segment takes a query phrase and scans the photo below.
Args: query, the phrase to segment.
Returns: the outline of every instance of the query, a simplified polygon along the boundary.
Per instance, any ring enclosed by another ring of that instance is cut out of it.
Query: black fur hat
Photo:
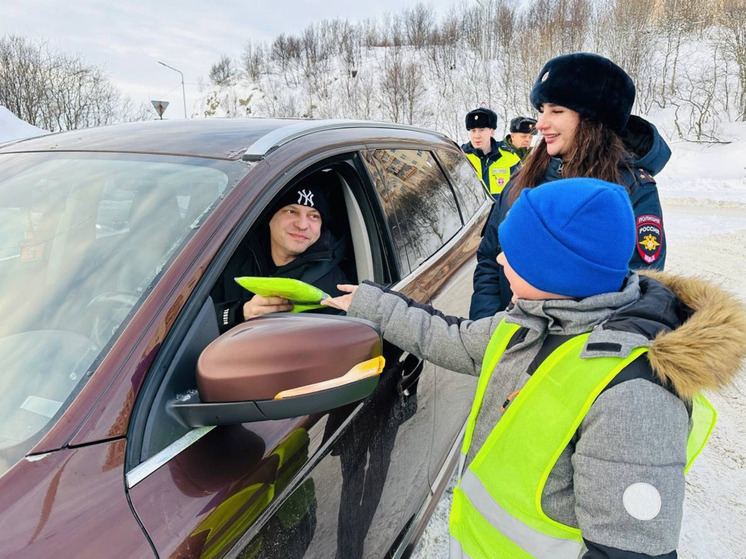
[[[495,112],[484,107],[480,107],[467,113],[465,120],[466,128],[468,130],[475,128],[485,128],[496,129],[497,125],[497,116]]]
[[[530,101],[537,110],[544,103],[552,103],[572,109],[584,117],[597,120],[609,126],[619,134],[623,131],[630,115],[635,98],[635,86],[630,77],[625,71],[608,59],[599,55],[590,53],[574,53],[555,57],[545,64],[531,90]]]
[[[536,132],[535,127],[537,120],[529,117],[519,116],[512,119],[510,123],[509,132],[511,133],[515,133],[532,134]]]

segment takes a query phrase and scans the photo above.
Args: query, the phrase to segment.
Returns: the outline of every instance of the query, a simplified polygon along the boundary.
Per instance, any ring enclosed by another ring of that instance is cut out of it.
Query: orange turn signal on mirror
[[[381,355],[372,359],[357,364],[342,376],[332,379],[295,388],[282,391],[275,395],[274,399],[276,400],[306,395],[338,387],[367,378],[379,375],[382,371],[385,365],[385,359]]]

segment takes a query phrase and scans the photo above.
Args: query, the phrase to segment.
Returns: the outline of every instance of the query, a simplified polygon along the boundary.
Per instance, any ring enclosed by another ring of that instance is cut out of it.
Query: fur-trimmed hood
[[[671,290],[682,303],[691,310],[690,316],[674,329],[664,329],[657,333],[649,347],[648,357],[652,367],[663,383],[669,383],[678,395],[689,400],[703,389],[721,388],[730,383],[744,364],[746,356],[746,309],[742,303],[724,289],[702,279],[677,276],[662,272],[644,271],[639,274],[658,281]]]

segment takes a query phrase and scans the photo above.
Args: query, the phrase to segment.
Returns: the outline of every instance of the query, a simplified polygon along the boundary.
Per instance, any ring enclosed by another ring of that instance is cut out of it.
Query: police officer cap
[[[518,116],[511,120],[509,129],[510,133],[515,133],[532,134],[536,132],[535,126],[538,120],[528,117]]]
[[[538,110],[543,103],[552,103],[574,110],[584,117],[602,122],[618,133],[623,131],[629,118],[635,98],[635,86],[629,75],[621,68],[610,60],[597,54],[580,52],[555,57],[545,64],[535,82],[530,94],[530,102]]]
[[[484,107],[480,107],[467,113],[465,121],[467,130],[470,130],[474,128],[483,128],[496,129],[497,125],[497,116],[495,112]]]

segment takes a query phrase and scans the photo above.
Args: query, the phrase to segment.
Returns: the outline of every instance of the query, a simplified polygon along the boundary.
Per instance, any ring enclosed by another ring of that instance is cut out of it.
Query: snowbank
[[[48,133],[47,131],[30,124],[18,118],[5,107],[0,106],[0,143],[31,137],[43,135]]]

